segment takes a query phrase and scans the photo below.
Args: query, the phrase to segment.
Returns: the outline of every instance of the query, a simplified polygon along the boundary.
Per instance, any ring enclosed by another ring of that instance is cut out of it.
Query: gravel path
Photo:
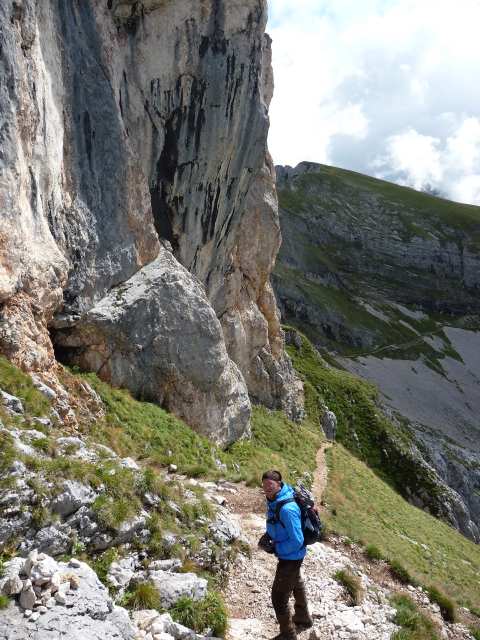
[[[303,566],[303,572],[312,616],[314,620],[314,628],[298,635],[298,640],[389,640],[398,628],[392,623],[395,612],[388,602],[392,592],[406,591],[438,626],[439,637],[450,640],[466,640],[471,637],[465,626],[443,623],[437,606],[431,604],[421,590],[395,583],[386,567],[381,563],[367,562],[361,549],[355,545],[347,548],[342,543],[340,538],[333,537],[327,544],[318,543],[309,547]],[[231,570],[228,583],[224,593],[229,613],[229,630],[225,640],[268,640],[278,633],[278,629],[271,604],[270,593],[276,566],[276,558],[257,549],[257,541],[265,530],[265,500],[261,489],[237,485],[237,492],[228,496],[228,506],[231,512],[231,518],[240,526],[244,538],[251,546],[251,557],[239,554]],[[363,593],[361,604],[353,606],[345,590],[333,577],[339,569],[346,569],[359,578]],[[317,468],[312,489],[319,506],[327,483],[327,467],[325,461],[325,449],[332,445],[327,444],[322,446],[317,455]]]

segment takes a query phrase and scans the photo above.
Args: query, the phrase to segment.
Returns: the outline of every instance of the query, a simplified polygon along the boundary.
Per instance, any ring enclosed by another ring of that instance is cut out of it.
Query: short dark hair
[[[273,480],[277,482],[282,482],[282,477],[280,472],[276,470],[271,469],[264,472],[262,476],[262,481],[265,480]]]

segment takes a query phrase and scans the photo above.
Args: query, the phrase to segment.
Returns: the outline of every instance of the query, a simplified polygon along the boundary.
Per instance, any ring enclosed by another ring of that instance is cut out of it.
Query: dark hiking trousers
[[[295,601],[295,614],[292,621],[298,624],[308,624],[311,619],[309,614],[304,584],[301,575],[301,567],[304,559],[296,560],[285,560],[279,559],[274,580],[272,587],[272,603],[277,619],[282,626],[281,622],[290,617],[289,609],[288,605],[290,596],[293,594]]]

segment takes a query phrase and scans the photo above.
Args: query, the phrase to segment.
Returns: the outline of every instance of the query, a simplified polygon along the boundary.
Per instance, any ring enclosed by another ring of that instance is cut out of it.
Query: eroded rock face
[[[232,443],[249,429],[250,403],[243,377],[235,364],[230,360],[226,351],[220,324],[200,284],[175,259],[167,250],[162,249],[157,259],[142,269],[129,280],[113,290],[92,309],[73,328],[57,332],[57,343],[65,350],[64,357],[86,369],[95,371],[104,379],[118,386],[129,388],[138,396],[158,402],[221,444]]]
[[[228,354],[241,370],[253,398],[272,407],[282,407],[298,418],[302,410],[302,391],[283,349],[283,336],[269,279],[280,241],[273,171],[267,158],[268,107],[273,87],[270,63],[270,40],[265,36],[266,0],[162,0],[140,2],[87,0],[64,3],[6,0],[0,8],[0,113],[3,121],[0,133],[0,351],[23,368],[44,371],[55,361],[50,336],[78,324],[76,338],[85,335],[85,315],[157,257],[161,239],[171,242],[175,258],[205,286],[207,297],[223,327]],[[225,344],[215,369],[229,371],[211,399],[192,413],[216,417],[223,409],[210,412],[216,401],[222,408],[233,403],[239,373],[233,364],[224,365]],[[191,415],[196,381],[186,377],[183,394],[169,395],[168,406],[183,416]],[[135,391],[140,373],[132,372],[127,378]],[[164,371],[176,362],[162,361]],[[91,341],[83,345],[91,355]],[[179,265],[169,261],[175,274]],[[198,327],[200,343],[204,328]]]

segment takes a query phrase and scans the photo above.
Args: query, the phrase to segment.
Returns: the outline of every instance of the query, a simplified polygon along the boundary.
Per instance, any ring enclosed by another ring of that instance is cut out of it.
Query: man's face
[[[281,489],[281,483],[277,481],[269,479],[264,479],[262,482],[262,487],[264,492],[267,499],[272,500]]]

